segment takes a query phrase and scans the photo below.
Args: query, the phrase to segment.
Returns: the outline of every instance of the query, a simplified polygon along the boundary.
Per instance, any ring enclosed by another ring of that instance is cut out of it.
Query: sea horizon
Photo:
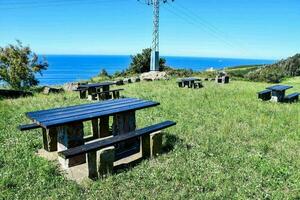
[[[118,71],[120,72],[127,69],[129,67],[131,59],[131,55],[97,55],[53,54],[46,54],[44,55],[40,55],[40,57],[46,56],[45,57],[49,65],[48,69],[44,71],[42,76],[37,73],[37,78],[40,82],[40,85],[57,85],[84,80],[88,80],[98,75],[103,68],[111,75]],[[166,65],[176,69],[191,69],[195,71],[203,71],[210,68],[217,69],[227,68],[248,65],[273,64],[278,60],[267,59],[243,58],[205,57],[183,56],[164,56],[160,56],[166,59]]]

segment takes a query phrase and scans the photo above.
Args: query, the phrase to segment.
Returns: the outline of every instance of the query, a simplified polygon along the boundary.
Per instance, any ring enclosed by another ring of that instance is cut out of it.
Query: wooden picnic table
[[[201,81],[201,79],[193,77],[186,77],[188,78],[183,78],[179,80],[178,79],[179,87],[183,87],[188,86],[190,88],[192,88],[195,82],[197,81]]]
[[[25,113],[32,121],[37,125],[43,128],[43,136],[44,148],[49,151],[62,151],[82,145],[85,143],[83,122],[88,121],[92,121],[92,139],[107,137],[111,135],[118,135],[125,134],[136,129],[136,119],[135,112],[138,110],[159,105],[159,103],[147,100],[132,98],[125,98],[121,99],[109,100],[99,102],[65,107],[45,110]],[[116,158],[121,158],[139,152],[140,144],[140,139],[135,139],[125,143],[117,145],[116,152]],[[84,163],[86,159],[85,155],[80,155],[68,160],[60,160],[64,167],[69,167]],[[109,124],[109,116],[113,116],[112,130],[110,130]]]
[[[268,87],[265,89],[271,90],[272,95],[271,100],[272,101],[279,102],[283,102],[285,97],[285,91],[291,88],[293,88],[293,86],[281,85],[275,85],[273,86]]]
[[[104,92],[109,91],[111,85],[117,84],[114,82],[108,81],[106,82],[97,83],[87,84],[79,85],[77,90],[81,92],[86,92],[87,90],[88,95],[88,99],[91,100],[95,100],[97,96],[97,92],[101,92],[100,90],[101,88],[103,93]],[[84,97],[86,95],[81,95],[81,97]],[[110,94],[107,94],[107,98],[108,100],[108,95]]]

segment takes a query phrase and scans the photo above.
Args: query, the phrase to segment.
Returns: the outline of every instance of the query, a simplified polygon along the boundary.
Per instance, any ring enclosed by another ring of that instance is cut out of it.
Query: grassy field
[[[80,185],[66,179],[58,170],[55,164],[36,156],[35,152],[42,147],[42,140],[41,133],[37,130],[22,133],[15,128],[19,124],[29,122],[24,113],[30,111],[81,103],[76,93],[68,93],[47,96],[40,94],[27,98],[0,101],[0,199],[300,199],[300,103],[290,104],[283,104],[264,102],[257,99],[256,92],[265,88],[269,84],[236,81],[226,85],[220,85],[210,82],[204,82],[205,88],[197,90],[176,87],[175,80],[137,83],[124,86],[125,90],[123,94],[130,97],[136,97],[158,101],[162,105],[137,112],[138,127],[141,127],[168,119],[176,121],[177,125],[167,130],[164,139],[164,153],[155,159],[145,160],[136,166],[117,173],[105,179],[94,182],[87,181]],[[300,91],[299,78],[286,80],[295,87],[288,92]]]

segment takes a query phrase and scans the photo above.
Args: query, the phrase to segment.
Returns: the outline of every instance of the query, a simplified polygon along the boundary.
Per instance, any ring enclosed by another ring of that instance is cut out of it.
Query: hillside
[[[249,72],[246,77],[251,80],[256,81],[260,81],[276,83],[280,82],[283,78],[291,77],[300,76],[300,54],[296,54],[296,55],[271,65],[267,65],[252,72]]]
[[[42,135],[40,130],[33,130],[26,132],[21,132],[16,129],[17,125],[29,122],[24,113],[31,111],[69,105],[74,105],[87,102],[78,98],[78,94],[74,92],[48,95],[37,94],[31,97],[9,100],[0,100],[0,169],[0,199],[154,199],[299,199],[300,155],[299,115],[300,111],[299,103],[289,104],[279,104],[259,101],[255,93],[263,89],[270,84],[239,81],[234,81],[227,85],[218,85],[212,82],[204,82],[204,88],[196,90],[178,87],[175,79],[168,81],[141,82],[123,86],[125,96],[142,98],[161,102],[160,106],[143,110],[137,112],[137,126],[141,127],[167,119],[177,121],[176,126],[166,130],[164,138],[164,153],[154,159],[144,160],[134,167],[119,171],[115,174],[99,181],[88,181],[81,185],[66,179],[58,169],[55,163],[36,156],[35,152],[42,147]],[[288,92],[300,91],[300,85],[299,80],[289,79],[288,83],[295,87]],[[86,134],[90,131],[90,127],[85,127]]]

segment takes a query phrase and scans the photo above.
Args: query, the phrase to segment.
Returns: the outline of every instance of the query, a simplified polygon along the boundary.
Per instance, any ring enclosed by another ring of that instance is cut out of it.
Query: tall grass
[[[21,132],[16,129],[16,125],[28,122],[24,113],[30,111],[75,104],[84,103],[75,93],[68,93],[45,96],[41,95],[20,99],[0,101],[0,198],[7,199],[152,199],[258,199],[266,198],[273,199],[296,199],[300,197],[300,103],[290,104],[283,104],[264,102],[257,99],[256,92],[264,89],[268,84],[235,81],[227,85],[220,85],[210,82],[204,82],[204,88],[198,90],[177,87],[174,79],[169,81],[147,82],[125,85],[124,96],[135,97],[161,102],[160,106],[143,110],[137,112],[137,126],[141,127],[168,119],[176,121],[177,125],[167,130],[164,139],[165,153],[154,159],[145,160],[133,168],[129,168],[105,179],[94,182],[88,181],[81,185],[65,179],[63,175],[59,172],[55,164],[36,156],[35,151],[42,147],[41,134],[38,130],[26,132]],[[294,87],[291,91],[300,91],[300,86],[299,82],[288,80]]]

